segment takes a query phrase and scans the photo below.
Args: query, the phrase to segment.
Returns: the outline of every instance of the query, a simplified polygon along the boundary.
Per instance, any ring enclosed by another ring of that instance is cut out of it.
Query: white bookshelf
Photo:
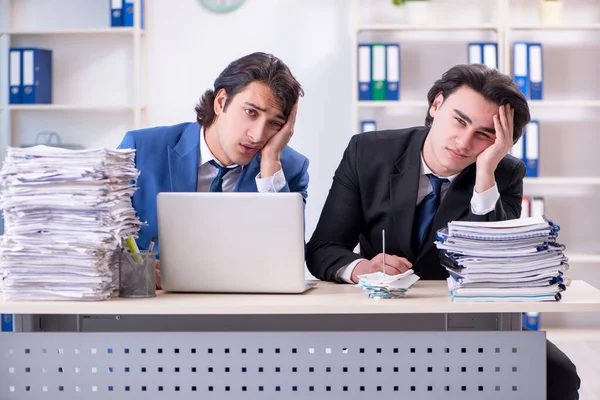
[[[16,0],[0,0],[0,124],[0,159],[4,158],[7,147],[33,142],[36,133],[43,130],[52,130],[57,132],[65,142],[91,146],[115,147],[126,131],[143,127],[146,104],[145,78],[146,74],[146,29],[141,29],[140,10],[141,0],[134,0],[134,27],[110,27],[110,3],[106,1],[81,0],[76,11],[70,10],[65,11],[66,0],[55,0],[50,4],[44,0],[31,0],[27,2]],[[10,47],[37,47],[53,49],[53,104],[8,104],[8,51]],[[31,23],[26,15],[38,14]],[[146,15],[150,1],[144,0]],[[91,85],[85,85],[87,78]]]
[[[501,27],[493,24],[465,25],[429,25],[393,24],[376,24],[372,25],[357,25],[357,32],[370,31],[429,31],[433,32],[454,31],[498,31]]]
[[[133,105],[106,105],[98,104],[100,105],[62,104],[27,104],[21,105],[13,104],[6,107],[8,110],[15,111],[82,111],[101,112],[124,111],[136,112],[137,107]],[[146,107],[142,105],[139,110],[143,111]]]
[[[600,24],[559,24],[561,25],[553,24],[544,25],[538,24],[520,24],[516,25],[513,25],[509,28],[514,31],[573,31],[600,30]]]
[[[498,65],[501,72],[512,74],[512,42],[522,40],[540,42],[544,45],[544,86],[546,100],[529,100],[532,118],[540,121],[542,128],[540,141],[542,164],[541,177],[524,179],[525,195],[542,196],[546,199],[546,212],[563,227],[559,241],[567,238],[567,254],[571,263],[590,265],[587,273],[600,263],[600,246],[591,238],[600,219],[593,210],[600,193],[600,163],[594,161],[596,150],[600,144],[597,111],[600,106],[600,93],[597,80],[591,79],[587,85],[584,76],[597,76],[594,66],[598,55],[570,64],[566,58],[580,56],[591,48],[600,51],[600,47],[592,43],[600,43],[600,3],[590,0],[564,1],[565,13],[564,23],[559,25],[543,25],[537,21],[538,0],[487,0],[484,7],[493,7],[484,19],[469,18],[459,21],[454,18],[439,17],[456,3],[454,15],[459,16],[472,6],[480,6],[480,2],[437,0],[429,1],[429,11],[432,15],[425,24],[390,23],[395,10],[390,1],[378,2],[380,9],[374,9],[375,0],[354,0],[354,28],[352,58],[352,117],[354,132],[358,132],[360,120],[377,120],[377,129],[390,129],[422,124],[428,106],[426,94],[436,78],[453,65],[467,62],[467,42],[497,41],[498,45]],[[401,47],[401,88],[399,101],[358,101],[356,45],[361,42],[399,42]],[[439,63],[445,67],[429,66],[433,59],[426,54],[439,49]],[[574,79],[580,65],[586,65],[582,76]],[[444,50],[446,45],[455,51],[463,51],[463,55]],[[455,43],[464,41],[464,50]],[[415,60],[417,67],[411,66],[411,60]],[[568,252],[570,248],[577,250],[573,253]]]
[[[524,183],[533,184],[545,185],[560,186],[568,186],[591,185],[600,185],[600,177],[538,177],[534,178],[524,178]]]
[[[16,30],[0,31],[0,35],[38,36],[63,35],[137,35],[135,34],[145,35],[145,30],[132,27],[116,27],[112,28],[93,28],[75,29],[53,30]]]
[[[576,252],[572,253],[569,253],[567,248],[567,251],[565,253],[569,260],[569,263],[575,264],[576,263],[585,263],[600,264],[600,254],[594,253],[580,253]]]

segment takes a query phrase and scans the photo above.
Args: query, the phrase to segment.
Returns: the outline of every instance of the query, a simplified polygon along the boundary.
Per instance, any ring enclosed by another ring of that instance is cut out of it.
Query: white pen
[[[383,276],[384,280],[386,277],[386,273],[385,254],[385,230],[382,230],[382,252],[383,254],[382,259],[383,267],[382,265],[383,272]]]

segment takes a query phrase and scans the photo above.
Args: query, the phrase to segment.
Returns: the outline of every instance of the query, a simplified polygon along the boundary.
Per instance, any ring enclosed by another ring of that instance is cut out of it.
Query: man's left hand
[[[514,117],[514,110],[508,103],[499,107],[498,114],[493,117],[495,133],[495,138],[494,143],[477,156],[476,167],[477,171],[475,189],[476,193],[482,193],[495,185],[494,173],[499,163],[505,155],[509,152],[513,145]]]
[[[294,132],[294,127],[297,113],[298,103],[296,103],[293,107],[287,120],[281,129],[272,137],[269,140],[261,150],[261,177],[264,178],[272,176],[278,171],[281,170],[281,154],[286,145],[288,144]]]

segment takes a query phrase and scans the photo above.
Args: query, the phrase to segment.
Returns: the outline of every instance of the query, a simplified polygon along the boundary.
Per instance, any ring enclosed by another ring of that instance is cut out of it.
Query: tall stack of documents
[[[103,149],[73,150],[44,146],[26,148],[9,148],[0,176],[3,187],[0,203],[4,213],[5,232],[0,241],[0,291],[6,300],[106,300],[118,285],[118,254],[123,238],[137,235],[141,224],[131,204],[131,199],[139,173],[134,164],[135,150],[109,150]]]
[[[440,252],[441,263],[449,273],[448,284],[453,301],[553,301],[561,299],[561,292],[565,290],[563,274],[568,268],[567,259],[564,254],[564,246],[557,242],[559,226],[541,216],[506,221],[488,222],[454,221],[449,223],[448,227],[438,231],[436,245]]]

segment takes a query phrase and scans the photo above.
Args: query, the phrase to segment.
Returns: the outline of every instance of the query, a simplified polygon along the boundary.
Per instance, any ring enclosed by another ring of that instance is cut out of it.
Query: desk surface
[[[0,301],[0,313],[29,314],[135,314],[176,315],[211,314],[215,315],[232,314],[404,314],[427,313],[508,313],[534,311],[545,312],[600,312],[600,290],[582,281],[573,281],[559,302],[519,303],[515,302],[453,303],[450,298],[445,281],[419,281],[409,290],[407,298],[384,300],[369,299],[361,289],[352,285],[345,285],[326,282],[318,282],[317,286],[302,294],[197,294],[158,292],[156,298],[140,299],[126,299],[117,297],[107,301],[91,302],[60,301],[18,302]]]

